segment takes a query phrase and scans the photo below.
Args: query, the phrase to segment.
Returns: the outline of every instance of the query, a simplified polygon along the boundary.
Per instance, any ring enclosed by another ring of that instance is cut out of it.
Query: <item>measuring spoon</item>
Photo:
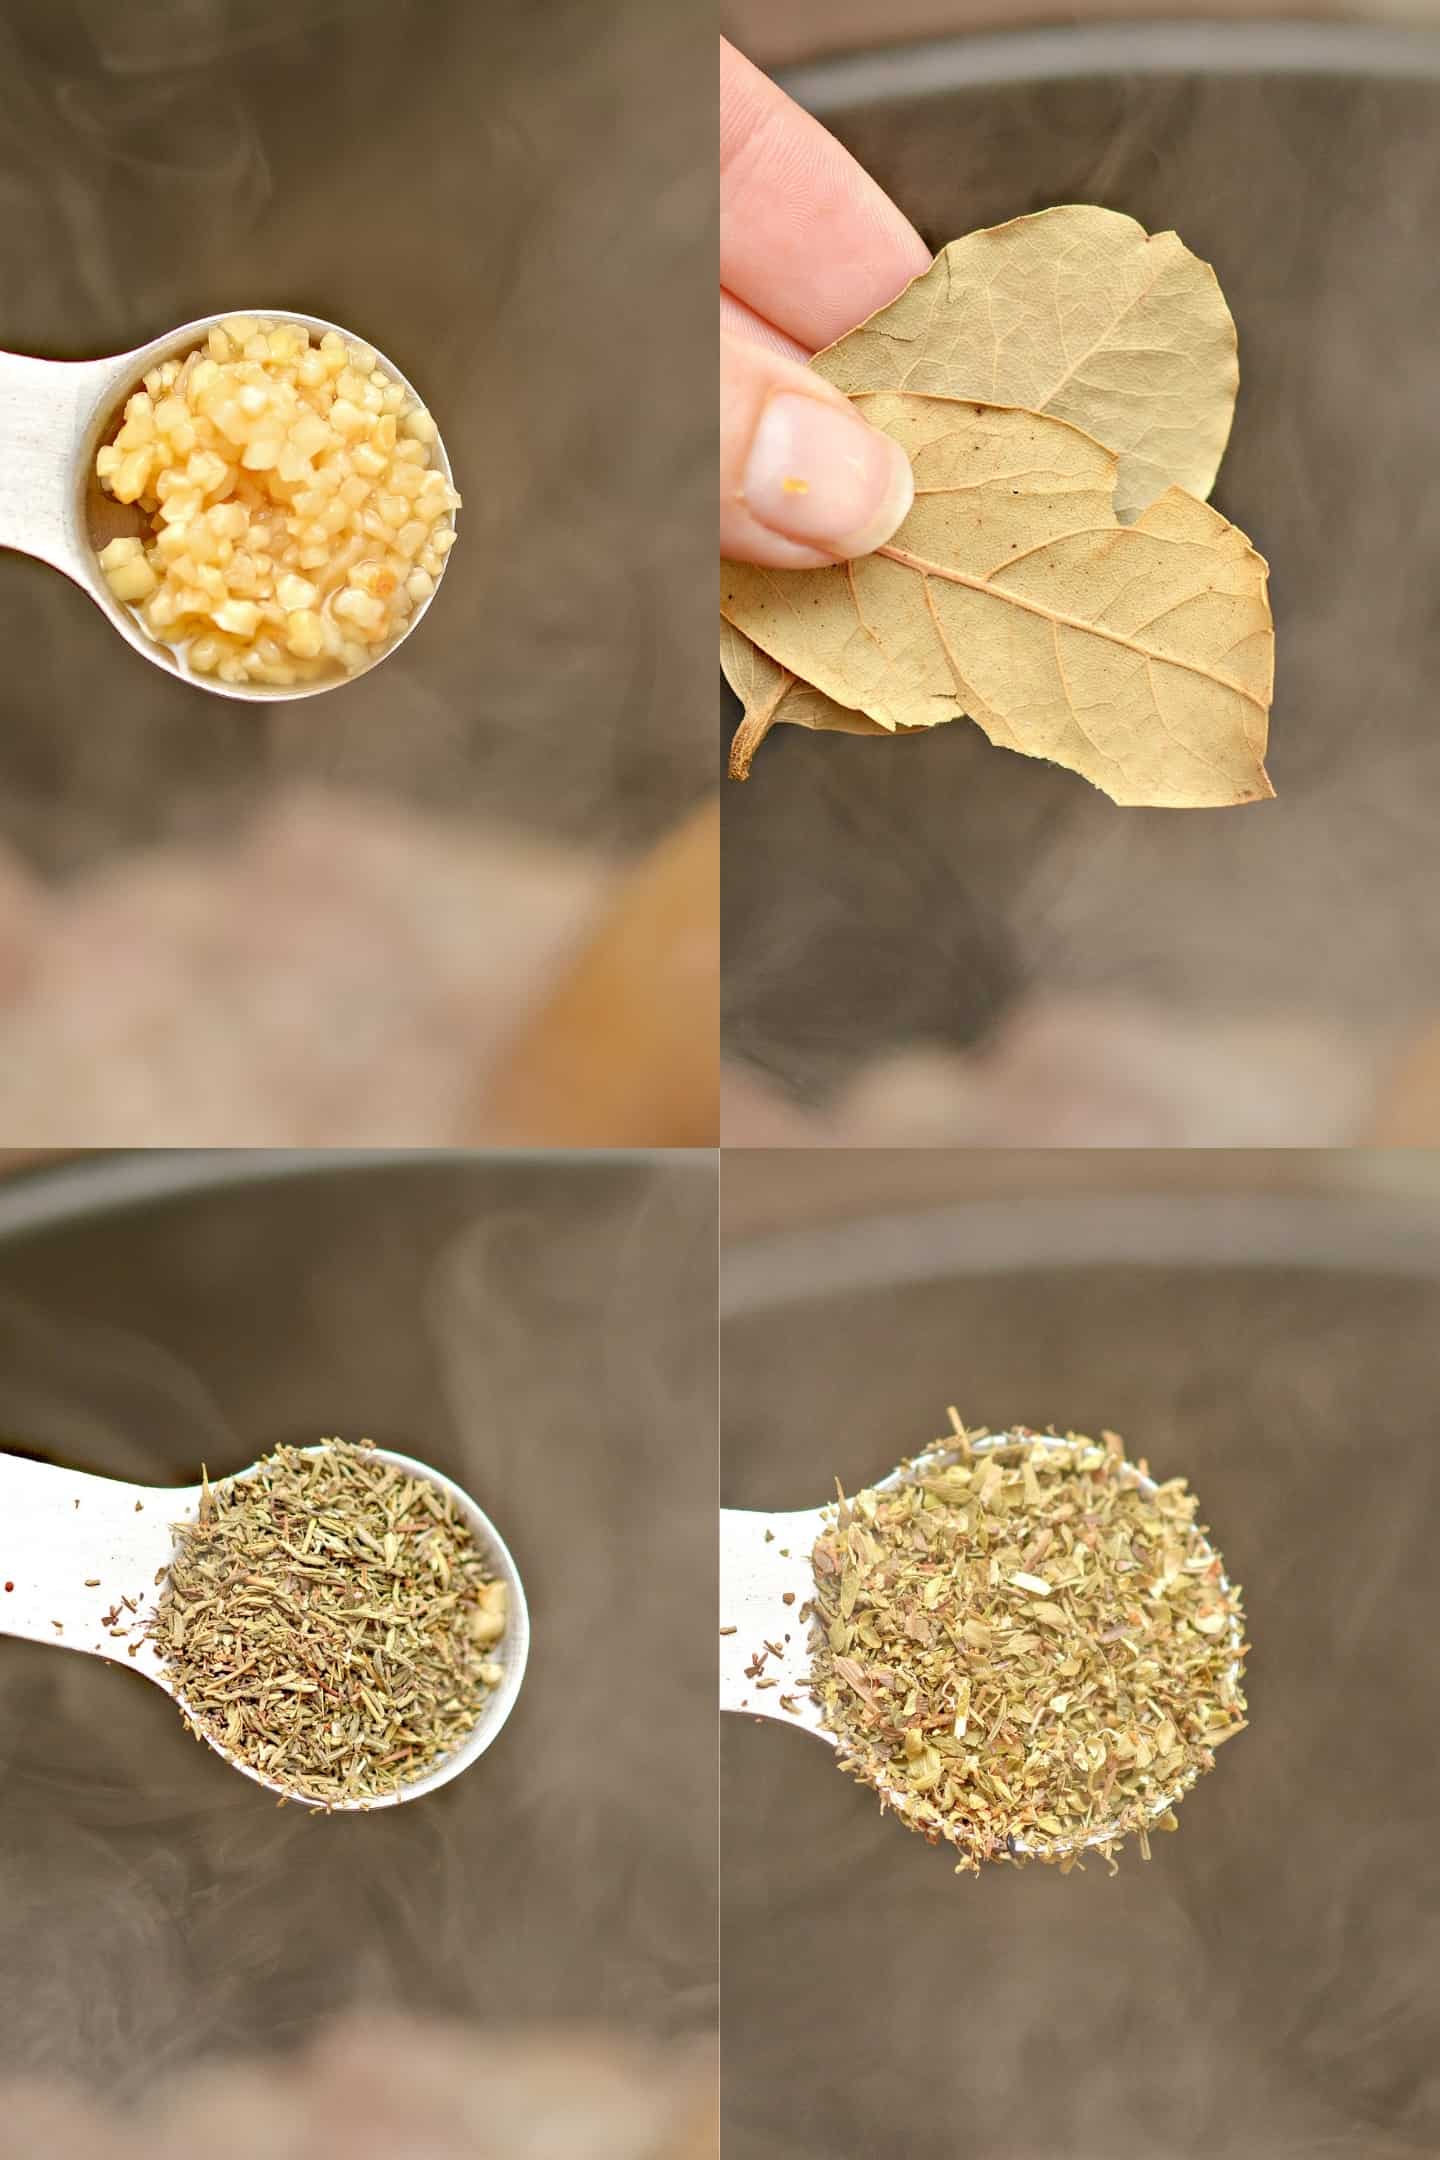
[[[798,1728],[837,1750],[840,1739],[822,1723],[821,1707],[808,1692],[810,1622],[799,1615],[816,1588],[810,1554],[818,1537],[834,1522],[828,1506],[777,1513],[722,1509],[720,1545],[721,1625],[720,1708]],[[939,1446],[898,1467],[867,1489],[889,1491],[958,1459],[956,1450]],[[1042,1849],[1048,1855],[1084,1850],[1112,1842],[1118,1833],[1102,1825],[1080,1839],[1047,1838],[1042,1848],[1012,1836],[1009,1849],[1020,1858]],[[1020,1429],[974,1438],[969,1445],[974,1455],[1017,1443],[1064,1447],[1064,1438]],[[1149,1813],[1153,1821],[1166,1814],[1195,1780],[1193,1772],[1179,1788],[1159,1792]],[[917,1796],[898,1788],[884,1791],[885,1803],[903,1816],[912,1812]],[[1231,1676],[1238,1681],[1243,1632],[1239,1617],[1231,1615],[1228,1641],[1236,1657]],[[1128,1462],[1124,1467],[1146,1494],[1157,1490],[1156,1482]],[[760,1672],[750,1671],[762,1650],[765,1654]],[[1199,1548],[1213,1559],[1213,1549],[1202,1539]],[[761,1690],[759,1678],[777,1683]],[[1227,1594],[1230,1586],[1222,1573],[1220,1585]]]
[[[235,308],[189,322],[127,353],[88,361],[60,362],[0,352],[0,545],[32,556],[64,572],[89,595],[128,644],[161,669],[213,694],[249,701],[291,700],[319,694],[366,674],[403,644],[433,600],[433,592],[417,604],[397,635],[356,676],[341,672],[293,685],[232,684],[188,668],[182,651],[150,637],[132,611],[111,592],[97,555],[112,539],[140,531],[140,512],[105,493],[95,473],[95,452],[111,432],[125,402],[151,368],[204,345],[211,330],[238,315],[303,326],[317,337],[332,331],[375,352],[375,363],[423,404],[407,378],[371,342],[332,323],[291,310]],[[439,434],[430,449],[433,463],[453,485],[453,472]]]
[[[160,1593],[155,1579],[171,1566],[175,1543],[172,1526],[197,1520],[203,1488],[141,1486],[0,1452],[0,1632],[130,1665],[185,1707],[156,1645],[143,1634],[145,1619]],[[467,1738],[448,1756],[396,1791],[363,1800],[315,1801],[239,1759],[206,1733],[200,1736],[233,1767],[283,1797],[310,1806],[366,1811],[412,1799],[443,1785],[468,1768],[493,1744],[514,1706],[525,1672],[529,1643],[528,1609],[518,1568],[494,1525],[464,1489],[426,1464],[389,1449],[375,1448],[372,1458],[434,1485],[450,1497],[507,1594],[505,1631],[491,1654],[504,1670]],[[255,1473],[258,1464],[210,1484],[212,1492]],[[124,1632],[122,1640],[111,1633],[103,1617],[117,1608],[111,1626]]]

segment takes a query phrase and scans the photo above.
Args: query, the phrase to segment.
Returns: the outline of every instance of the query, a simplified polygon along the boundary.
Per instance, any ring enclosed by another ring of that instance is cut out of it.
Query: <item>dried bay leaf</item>
[[[1151,236],[1129,216],[1092,205],[1067,204],[952,241],[895,300],[813,359],[814,370],[845,393],[895,390],[1018,406],[1068,420],[1120,455],[1117,514],[1127,523],[1170,484],[1208,497],[1229,435],[1238,385],[1237,332],[1213,271],[1169,232]]]
[[[722,582],[722,615],[785,671],[835,705],[893,730],[971,716],[994,743],[1074,769],[1118,803],[1176,807],[1233,804],[1272,794],[1263,764],[1274,655],[1264,563],[1239,531],[1194,497],[1172,487],[1129,526],[1114,511],[1119,456],[1072,425],[1034,412],[930,396],[861,393],[854,399],[866,418],[902,442],[916,469],[916,504],[893,540],[873,555],[826,570],[785,572],[726,562]],[[775,711],[794,693],[780,685]]]
[[[1067,421],[1117,454],[1112,507],[1100,530],[1131,524],[1171,486],[1208,496],[1231,426],[1238,380],[1235,328],[1213,273],[1170,232],[1151,236],[1132,218],[1091,205],[1066,204],[953,241],[897,299],[815,358],[815,370],[863,406],[867,393],[889,392],[1020,408]],[[1052,700],[1048,720],[1023,696],[982,696],[983,665],[895,691],[883,720],[843,667],[816,680],[752,644],[739,613],[725,627],[723,665],[746,710],[732,749],[732,776],[745,778],[756,747],[779,720],[838,733],[908,732],[970,713],[996,743],[1073,765],[1118,800],[1187,804],[1239,802],[1272,793],[1263,772],[1264,716],[1241,725],[1252,755],[1236,751],[1236,714],[1211,697],[1203,719],[1189,696],[1179,719],[1184,741],[1147,760],[1136,741],[1117,760],[1113,738],[1138,724],[1144,701],[1126,700],[1124,722],[1100,727],[1106,741],[1064,754],[1078,727]],[[1269,615],[1262,631],[1244,630],[1241,645],[1264,644],[1263,664],[1244,675],[1244,688],[1270,693]],[[872,684],[875,655],[862,635],[846,656]],[[1152,541],[1180,540],[1170,516],[1143,521]],[[1177,721],[1169,702],[1155,701],[1148,724],[1158,734]],[[1187,520],[1185,543],[1221,532]],[[833,581],[846,573],[800,573]]]
[[[879,736],[892,732],[862,713],[838,704],[770,658],[741,631],[721,618],[721,667],[726,679],[744,708],[744,716],[731,742],[728,768],[731,779],[746,780],[755,752],[773,725],[781,721],[810,728]]]

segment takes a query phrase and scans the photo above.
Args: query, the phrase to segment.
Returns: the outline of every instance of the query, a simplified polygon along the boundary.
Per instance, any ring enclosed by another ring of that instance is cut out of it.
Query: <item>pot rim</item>
[[[722,1253],[721,1321],[739,1321],[844,1297],[970,1278],[1117,1267],[1341,1270],[1424,1280],[1440,1276],[1440,1208],[1431,1197],[1409,1199],[1396,1193],[1184,1193],[1173,1191],[1141,1194],[1030,1194],[901,1211],[739,1239]]]
[[[673,1149],[413,1148],[264,1148],[118,1149],[12,1167],[0,1182],[0,1247],[24,1237],[158,1202],[236,1187],[257,1186],[338,1172],[367,1173],[419,1166],[446,1166],[463,1173],[478,1165],[490,1168],[514,1166],[594,1177],[674,1161],[688,1163],[713,1156],[713,1149]]]
[[[1202,19],[1176,22],[1109,22],[958,34],[852,52],[784,68],[776,77],[795,100],[824,119],[885,102],[923,99],[957,90],[1077,81],[1090,78],[1178,75],[1203,78],[1242,75],[1328,76],[1357,81],[1401,80],[1440,81],[1440,33],[1418,25],[1297,19],[1278,21]]]

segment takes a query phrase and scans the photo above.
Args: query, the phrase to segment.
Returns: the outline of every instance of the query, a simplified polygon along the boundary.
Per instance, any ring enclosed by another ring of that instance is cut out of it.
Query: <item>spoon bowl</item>
[[[174,1552],[176,1527],[197,1520],[203,1487],[168,1488],[137,1485],[0,1453],[0,1633],[53,1644],[132,1667],[185,1707],[158,1648],[142,1631]],[[448,1782],[476,1762],[496,1740],[518,1698],[529,1656],[529,1614],[519,1570],[499,1531],[464,1488],[426,1464],[388,1448],[375,1448],[374,1458],[437,1487],[451,1499],[507,1595],[506,1630],[491,1654],[504,1672],[464,1741],[446,1757],[397,1790],[370,1798],[318,1802],[241,1760],[208,1734],[200,1735],[228,1764],[284,1799],[325,1811],[367,1811],[412,1800]],[[212,1491],[255,1474],[258,1464],[210,1484]]]
[[[331,331],[374,352],[377,365],[423,404],[412,383],[372,342],[327,321],[288,309],[229,309],[182,325],[129,352],[89,361],[64,362],[0,353],[0,546],[28,554],[63,572],[85,591],[129,645],[160,669],[213,694],[249,701],[285,701],[321,694],[370,672],[403,644],[433,601],[434,592],[417,603],[401,628],[358,675],[336,672],[295,685],[232,684],[188,667],[183,650],[151,638],[129,607],[113,595],[98,560],[99,550],[113,539],[139,531],[136,507],[118,502],[102,489],[95,472],[95,454],[118,421],[123,404],[152,368],[193,351],[205,342],[211,330],[237,315],[251,315],[303,327],[317,338]],[[453,471],[439,433],[430,449],[433,466],[453,485]],[[445,563],[433,584],[438,592]]]
[[[798,1727],[838,1751],[841,1738],[823,1724],[820,1706],[809,1693],[809,1620],[800,1616],[815,1587],[810,1552],[828,1523],[830,1503],[822,1507],[773,1514],[727,1509],[721,1515],[721,1709]],[[867,1488],[886,1492],[957,1459],[957,1451],[940,1442]],[[1061,1436],[1018,1429],[975,1437],[969,1445],[975,1455],[1020,1442],[1060,1448],[1066,1444]],[[1113,1842],[1114,1830],[1102,1825],[1079,1839],[1047,1838],[1042,1851],[1048,1856],[1082,1851]],[[1158,1793],[1149,1811],[1152,1822],[1167,1813],[1194,1781],[1193,1771],[1181,1786]],[[881,1791],[885,1804],[904,1817],[912,1813],[915,1795],[895,1787]],[[1231,1677],[1238,1681],[1243,1634],[1240,1618],[1231,1612],[1228,1639],[1233,1655]],[[1157,1482],[1127,1461],[1124,1468],[1142,1491],[1155,1493]],[[1019,1859],[1042,1848],[1012,1836],[1009,1850]],[[1213,1548],[1202,1538],[1199,1548],[1214,1559]],[[1230,1585],[1222,1572],[1219,1585],[1228,1596]]]

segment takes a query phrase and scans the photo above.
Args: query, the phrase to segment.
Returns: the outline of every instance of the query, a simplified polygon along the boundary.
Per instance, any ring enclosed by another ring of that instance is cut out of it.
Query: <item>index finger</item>
[[[812,351],[830,343],[884,304],[929,264],[929,252],[907,219],[835,139],[723,39],[721,47],[721,282],[738,300]]]

